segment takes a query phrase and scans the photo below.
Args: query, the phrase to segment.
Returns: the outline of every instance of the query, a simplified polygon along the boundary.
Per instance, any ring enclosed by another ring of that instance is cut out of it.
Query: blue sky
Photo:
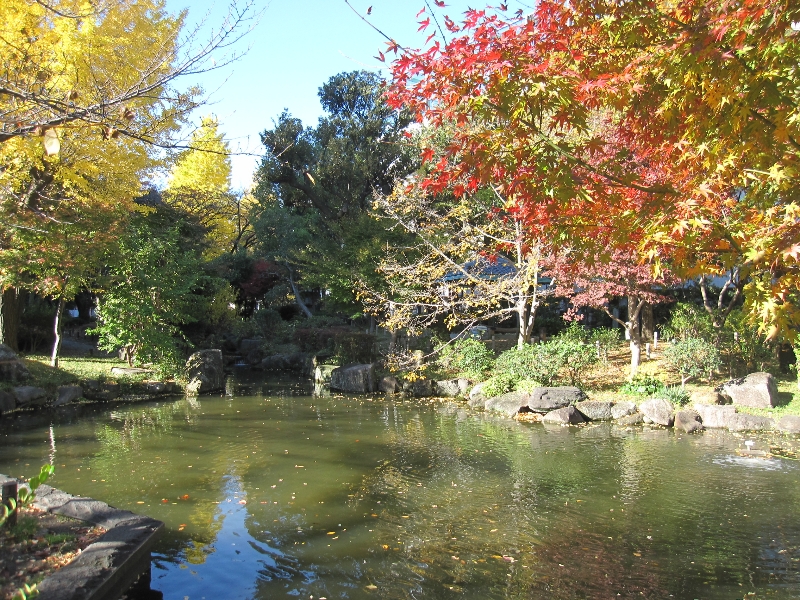
[[[259,23],[251,33],[239,43],[238,50],[250,49],[244,57],[227,67],[208,73],[179,80],[181,87],[199,83],[210,95],[210,105],[200,108],[193,118],[199,124],[200,117],[212,113],[217,116],[234,152],[261,154],[262,150],[258,134],[270,127],[284,107],[307,125],[315,125],[322,112],[317,96],[317,89],[334,74],[359,69],[380,70],[383,66],[374,56],[385,47],[385,40],[358,17],[343,0],[257,0],[261,14]],[[424,0],[351,0],[350,4],[363,15],[372,7],[370,21],[404,46],[421,46],[430,31],[418,34],[416,14],[424,5]],[[167,9],[174,13],[188,7],[187,29],[208,15],[204,26],[206,30],[226,15],[228,3],[222,0],[167,0]],[[258,161],[257,157],[240,155],[232,158],[234,188],[247,187]],[[456,21],[468,6],[464,0],[448,0],[447,14]],[[526,8],[524,3],[508,1],[509,9]],[[486,2],[478,0],[471,5],[482,9]]]

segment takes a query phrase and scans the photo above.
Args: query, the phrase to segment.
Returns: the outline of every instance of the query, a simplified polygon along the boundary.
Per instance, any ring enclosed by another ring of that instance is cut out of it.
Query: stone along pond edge
[[[43,600],[114,600],[120,597],[134,585],[149,585],[151,550],[164,523],[155,519],[112,507],[103,502],[86,497],[74,496],[47,485],[41,485],[36,491],[36,497],[32,505],[36,509],[86,522],[106,530],[102,536],[83,550],[73,561],[49,575],[38,584],[38,599]],[[0,484],[16,480],[0,473]]]

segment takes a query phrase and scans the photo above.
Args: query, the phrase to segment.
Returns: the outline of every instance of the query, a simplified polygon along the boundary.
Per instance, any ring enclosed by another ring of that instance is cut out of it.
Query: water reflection
[[[53,423],[53,439],[57,441],[55,485],[72,493],[88,495],[165,521],[168,528],[155,553],[152,585],[170,599],[302,597],[463,598],[740,597],[748,591],[774,598],[796,598],[800,589],[800,530],[795,517],[800,506],[800,470],[795,463],[779,460],[754,462],[734,455],[742,440],[725,432],[686,436],[663,430],[634,430],[605,425],[576,428],[548,428],[467,412],[461,404],[397,399],[314,395],[308,382],[240,378],[230,381],[225,396],[126,407]],[[28,429],[4,428],[0,471],[18,473],[20,465],[47,461],[51,451],[49,427]]]

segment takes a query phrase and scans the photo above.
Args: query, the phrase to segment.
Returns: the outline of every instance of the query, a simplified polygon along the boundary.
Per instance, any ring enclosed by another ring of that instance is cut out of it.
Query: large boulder
[[[452,379],[448,380],[440,380],[434,382],[434,395],[441,397],[456,397],[461,395],[461,387],[459,383],[459,379]]]
[[[800,434],[800,416],[790,415],[786,415],[781,418],[777,423],[777,427],[780,431],[785,433]]]
[[[96,401],[110,401],[118,398],[121,394],[121,389],[119,384],[111,382],[102,382],[98,380],[88,380],[84,382],[83,391],[83,395],[88,399]]]
[[[396,377],[392,376],[383,376],[378,385],[378,391],[383,392],[389,394],[394,394],[398,393],[402,390],[402,386]]]
[[[16,407],[16,399],[12,393],[0,390],[0,414],[2,414],[14,410]]]
[[[536,387],[529,395],[527,406],[530,411],[534,412],[545,413],[572,405],[578,402],[586,400],[586,396],[584,392],[575,387]]]
[[[481,409],[485,408],[487,398],[483,391],[486,382],[482,382],[475,385],[470,391],[468,397],[468,404],[471,408],[476,409],[480,408]]]
[[[261,351],[264,345],[265,341],[264,339],[242,339],[239,343],[238,351],[241,355],[246,356],[250,353],[254,351]]]
[[[678,410],[675,415],[674,427],[687,433],[692,433],[696,431],[702,431],[703,425],[699,413],[690,409]]]
[[[67,386],[60,386],[57,390],[57,397],[53,405],[55,407],[70,403],[82,397],[83,395],[83,391],[82,387],[75,385],[71,385]]]
[[[579,424],[584,422],[584,419],[581,413],[573,406],[568,406],[563,408],[548,412],[542,419],[542,423],[561,424],[559,425]]]
[[[611,408],[611,415],[613,419],[619,419],[633,414],[637,412],[637,405],[631,401],[624,401],[620,402],[615,402]]]
[[[772,418],[740,413],[735,413],[730,419],[727,426],[730,431],[757,431],[770,430],[774,428],[775,424]]]
[[[429,397],[434,395],[434,383],[432,380],[421,378],[404,384],[404,391],[414,397],[420,398],[423,397]]]
[[[671,402],[665,399],[657,398],[651,398],[641,403],[638,410],[648,419],[654,423],[667,427],[672,427],[674,420],[674,408]]]
[[[519,391],[514,391],[491,398],[486,401],[484,406],[485,410],[490,411],[503,413],[509,416],[513,416],[522,409],[527,409],[530,395],[528,393]]]
[[[773,376],[769,373],[759,372],[750,374],[745,377],[729,381],[722,386],[722,393],[731,399],[732,403],[736,405],[759,408],[771,408],[775,406],[777,395],[777,385]]]
[[[32,386],[22,386],[13,388],[13,393],[16,400],[16,405],[19,407],[44,405],[47,401],[47,391],[41,388]]]
[[[300,352],[286,354],[279,354],[268,356],[262,359],[260,365],[263,370],[270,371],[282,371],[305,372],[312,373],[312,363],[311,359],[307,354]]]
[[[336,365],[319,364],[315,367],[314,374],[314,379],[315,383],[323,383],[327,384],[330,383],[332,372],[339,367]]]
[[[225,377],[222,351],[218,349],[208,349],[199,351],[191,355],[187,362],[188,382],[186,390],[188,394],[193,395],[223,390],[225,385]]]
[[[690,402],[693,404],[698,404],[709,405],[722,404],[724,399],[719,393],[718,391],[712,388],[701,388],[691,391],[690,396]]]
[[[371,393],[376,390],[374,371],[374,366],[371,364],[358,364],[354,365],[348,365],[336,368],[331,372],[330,389],[343,392],[360,394]]]
[[[728,405],[716,405],[694,404],[694,410],[700,415],[704,428],[726,428],[730,420],[736,413],[736,407]]]
[[[620,417],[616,420],[616,424],[620,426],[630,426],[642,424],[644,420],[644,416],[638,412],[634,412],[634,413]]]
[[[4,344],[0,344],[0,381],[12,383],[18,383],[26,380],[30,377],[30,373],[22,361],[10,347]]]
[[[600,420],[612,420],[612,413],[613,403],[605,401],[583,401],[575,404],[575,408],[586,418],[591,421]]]

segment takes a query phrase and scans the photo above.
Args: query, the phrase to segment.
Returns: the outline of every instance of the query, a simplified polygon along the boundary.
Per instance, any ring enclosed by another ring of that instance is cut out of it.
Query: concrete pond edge
[[[86,497],[74,496],[47,485],[41,485],[36,491],[33,507],[51,513],[84,521],[105,528],[106,532],[93,543],[88,546],[70,563],[47,576],[38,586],[40,600],[116,600],[138,582],[149,589],[151,550],[164,523],[155,519],[112,507],[103,502]],[[0,484],[14,479],[0,473]]]

